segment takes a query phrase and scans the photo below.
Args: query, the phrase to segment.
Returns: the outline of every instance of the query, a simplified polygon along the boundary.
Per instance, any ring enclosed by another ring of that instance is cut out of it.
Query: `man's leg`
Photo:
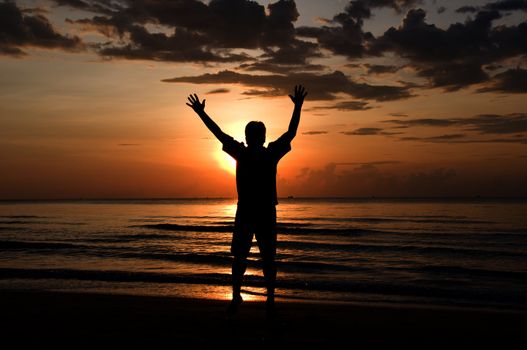
[[[274,302],[275,291],[276,277],[277,270],[274,255],[268,254],[262,254],[263,270],[264,277],[267,291],[267,302],[268,306],[273,306]]]
[[[235,256],[233,261],[232,268],[232,301],[241,301],[241,288],[244,274],[246,270],[247,265],[247,261],[246,257]]]
[[[233,314],[236,313],[238,306],[242,303],[241,290],[243,279],[247,266],[247,258],[249,254],[252,243],[253,234],[250,229],[250,227],[247,223],[246,211],[238,207],[235,220],[235,227],[232,240],[231,248],[231,252],[233,256],[232,271],[232,300],[227,313]]]
[[[275,308],[274,307],[275,287],[277,270],[275,258],[277,241],[276,224],[276,210],[274,206],[262,217],[264,219],[261,227],[265,227],[265,231],[256,234],[257,239],[263,266],[263,271],[267,292],[267,299],[266,304],[269,309]]]

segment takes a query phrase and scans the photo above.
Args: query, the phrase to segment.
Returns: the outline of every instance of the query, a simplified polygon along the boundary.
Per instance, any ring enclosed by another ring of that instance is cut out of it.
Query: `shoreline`
[[[15,340],[20,345],[34,344],[41,346],[69,345],[73,347],[94,345],[145,346],[156,348],[185,346],[225,348],[248,347],[303,346],[337,344],[349,345],[354,348],[463,348],[493,344],[503,349],[527,339],[524,328],[527,323],[527,313],[520,312],[437,308],[417,306],[359,305],[354,303],[312,302],[299,301],[277,302],[277,316],[273,320],[266,317],[264,303],[259,301],[245,301],[235,317],[227,319],[225,311],[229,301],[221,300],[191,299],[170,297],[67,292],[13,291],[1,290],[0,304],[3,314],[0,334],[4,340]]]

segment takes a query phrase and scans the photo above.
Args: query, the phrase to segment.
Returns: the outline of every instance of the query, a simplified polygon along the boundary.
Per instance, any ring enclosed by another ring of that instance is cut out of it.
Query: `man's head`
[[[250,121],[246,126],[245,130],[246,142],[248,146],[253,147],[260,147],[264,144],[266,136],[266,129],[264,123],[257,121]]]

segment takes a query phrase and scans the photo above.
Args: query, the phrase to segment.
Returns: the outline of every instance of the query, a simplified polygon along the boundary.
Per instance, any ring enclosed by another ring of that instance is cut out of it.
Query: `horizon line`
[[[527,196],[486,196],[477,195],[473,196],[296,196],[278,197],[279,200],[368,200],[527,200]],[[122,197],[118,198],[104,197],[96,198],[74,197],[66,197],[64,198],[22,198],[0,199],[0,202],[49,202],[72,201],[148,201],[193,200],[237,200],[237,197]]]

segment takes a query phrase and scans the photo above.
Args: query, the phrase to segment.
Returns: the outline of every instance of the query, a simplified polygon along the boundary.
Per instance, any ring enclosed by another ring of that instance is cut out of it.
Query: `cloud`
[[[26,56],[26,52],[22,49],[28,47],[33,47],[53,49],[60,49],[68,51],[77,51],[82,50],[84,46],[80,39],[75,36],[68,36],[60,34],[41,13],[41,11],[23,11],[13,2],[2,2],[0,5],[0,54],[18,57]]]
[[[345,94],[360,99],[382,101],[395,100],[407,98],[411,96],[408,87],[379,85],[371,85],[364,83],[358,83],[352,80],[339,71],[326,74],[300,73],[291,73],[287,75],[252,75],[239,73],[227,70],[224,70],[217,73],[208,73],[197,76],[185,76],[161,80],[165,82],[178,83],[209,84],[239,84],[252,88],[244,93],[249,96],[257,96],[268,97],[288,95],[290,92],[292,84],[302,84],[309,90],[309,99],[314,100],[335,100],[337,94]]]
[[[483,10],[481,9],[487,10],[504,11],[502,12],[511,11],[516,11],[518,10],[527,11],[527,0],[501,0],[497,1],[488,3],[482,7],[474,6],[463,6],[457,9],[456,12],[461,13],[473,13]]]
[[[478,7],[470,6],[463,6],[456,9],[457,14],[458,13],[474,13],[479,11],[479,9]]]
[[[402,141],[411,141],[435,143],[516,143],[523,144],[527,143],[527,137],[521,134],[527,132],[527,114],[523,113],[514,113],[516,114],[500,115],[489,114],[483,115],[478,115],[468,118],[434,119],[424,119],[386,120],[383,122],[397,125],[404,128],[417,127],[452,128],[464,131],[435,136],[421,137],[407,136],[398,138]],[[503,137],[495,138],[482,138],[481,135],[503,135]]]
[[[109,38],[110,42],[95,47],[102,56],[108,58],[141,59],[184,62],[222,62],[247,61],[247,56],[232,52],[233,49],[266,49],[271,59],[277,60],[303,56],[305,59],[313,49],[309,43],[296,40],[294,24],[299,15],[294,0],[280,0],[265,7],[254,1],[246,0],[212,0],[206,3],[196,0],[185,0],[169,1],[123,0],[116,2],[106,2],[98,0],[54,0],[59,5],[73,7],[97,13],[95,17],[69,21],[85,27],[90,27],[98,30]],[[162,26],[165,30],[152,33],[151,24]],[[274,51],[268,51],[275,47],[280,49]],[[300,56],[293,55],[300,52]]]
[[[346,166],[351,165],[356,166],[354,165],[369,166],[388,165],[401,164],[402,162],[401,161],[393,160],[388,160],[384,161],[380,161],[364,162],[350,162],[338,163],[334,163],[335,165],[340,166]]]
[[[311,64],[310,59],[318,57],[322,57],[319,48],[316,44],[304,41],[294,39],[289,41],[289,44],[281,47],[263,47],[264,53],[258,57],[251,63],[243,63],[238,68],[248,71],[262,71],[283,74],[294,71],[296,72],[317,71],[323,71],[328,67],[318,64]]]
[[[243,63],[238,66],[238,69],[251,72],[256,71],[267,72],[279,74],[286,74],[292,72],[302,72],[319,71],[323,71],[327,69],[327,67],[323,65],[313,64],[294,64],[290,65],[271,63],[266,60],[252,63]]]
[[[367,73],[370,74],[377,74],[394,73],[401,69],[401,67],[392,65],[382,65],[368,64],[363,65],[367,68]]]
[[[380,128],[368,127],[364,127],[366,128],[361,128],[351,131],[345,131],[340,133],[349,136],[364,136],[381,135],[388,136],[401,134],[402,133],[387,132]]]
[[[359,111],[368,110],[372,108],[367,102],[361,101],[342,101],[326,106],[316,106],[305,110],[308,111],[327,110],[334,109],[344,111]]]
[[[487,4],[483,7],[486,9],[502,11],[511,11],[520,10],[527,11],[527,1],[525,0],[499,0],[501,1],[497,1],[490,3]]]
[[[493,10],[480,10],[473,19],[469,19],[464,23],[454,23],[445,30],[425,21],[426,13],[423,9],[412,9],[406,15],[401,25],[397,28],[391,27],[381,36],[372,42],[371,54],[379,55],[391,52],[410,61],[408,65],[414,68],[419,76],[427,78],[430,83],[430,87],[441,87],[447,90],[451,91],[473,85],[487,82],[492,78],[483,70],[482,66],[527,53],[527,45],[523,39],[527,34],[527,21],[516,26],[493,26],[493,22],[502,17],[499,11]]]
[[[392,8],[398,12],[422,2],[418,0],[359,0],[355,1],[350,1],[343,12],[337,14],[330,20],[325,21],[330,25],[324,25],[320,27],[308,27],[306,26],[297,28],[297,35],[316,39],[320,46],[331,51],[336,54],[342,55],[351,58],[357,58],[365,56],[368,51],[368,46],[374,41],[374,37],[372,33],[363,31],[363,20],[373,17],[372,9],[377,8],[388,7]]]
[[[398,140],[403,141],[411,141],[433,143],[463,144],[490,143],[498,143],[521,144],[527,144],[527,137],[496,138],[490,139],[469,138],[464,134],[446,134],[448,135],[443,135],[431,137],[403,137]]]
[[[222,88],[217,88],[219,89],[214,89],[207,92],[207,94],[217,94],[226,93],[230,92],[230,89]]]
[[[466,131],[473,131],[482,134],[514,134],[527,132],[527,114],[523,113],[513,113],[515,114],[500,115],[490,114],[478,115],[468,118],[434,119],[405,119],[385,120],[384,123],[389,123],[407,127],[425,126],[432,127],[464,127]]]
[[[468,193],[464,181],[460,185],[457,171],[451,168],[441,168],[422,171],[413,171],[405,172],[380,170],[375,163],[363,163],[353,169],[340,168],[337,163],[330,163],[322,168],[304,168],[292,183],[278,182],[280,193],[303,193],[307,196],[332,196],[341,197],[345,196],[360,197],[432,197],[436,196],[441,197],[463,193]]]
[[[105,0],[54,0],[55,3],[60,6],[67,6],[78,9],[96,13],[101,13],[110,14],[114,12],[114,11],[118,11],[123,9],[119,2],[113,2]]]
[[[482,88],[478,89],[478,92],[492,92],[515,93],[527,93],[527,70],[519,68],[515,69],[509,69],[492,77],[488,85]]]
[[[385,123],[392,123],[401,126],[409,127],[414,126],[426,126],[441,127],[454,125],[458,124],[457,120],[451,119],[441,119],[424,118],[420,119],[415,119],[401,120],[395,119],[382,121]]]
[[[400,86],[377,86],[337,77],[335,73],[311,74],[314,80],[329,76],[344,83],[344,87],[335,92],[317,93],[319,99],[335,99],[337,94],[343,93],[358,99],[384,101],[403,99],[411,96],[409,89],[437,88],[452,91],[476,85],[476,92],[525,92],[524,78],[520,67],[515,70],[510,66],[510,59],[527,56],[527,21],[516,25],[504,25],[497,21],[511,11],[524,11],[527,1],[513,0],[494,1],[478,7],[459,7],[458,12],[473,13],[465,22],[439,27],[427,21],[425,10],[414,7],[425,2],[417,0],[360,0],[348,1],[346,8],[318,26],[294,27],[300,15],[294,0],[280,0],[271,2],[266,6],[252,0],[175,0],[171,1],[151,0],[50,0],[57,5],[77,9],[77,13],[88,14],[86,18],[67,19],[70,24],[77,24],[81,29],[95,30],[106,36],[106,41],[99,40],[84,45],[79,38],[58,33],[40,11],[21,10],[12,2],[2,2],[0,16],[7,16],[0,21],[0,55],[24,56],[24,47],[52,47],[75,51],[88,46],[105,59],[123,59],[202,63],[235,63],[239,72],[262,72],[286,76],[303,73],[328,73],[330,69],[314,59],[326,59],[327,51],[352,59],[393,56],[393,62],[408,61],[403,64],[389,64],[353,63],[366,69],[367,74],[394,74],[403,67],[413,70],[418,78],[424,78],[428,84],[414,85],[398,81]],[[387,8],[399,13],[407,11],[401,24],[390,28],[377,37],[365,29],[364,21],[375,17],[374,10]],[[283,88],[266,86],[252,86],[247,96],[275,96],[283,92]],[[511,71],[495,70],[487,68],[502,65]],[[14,8],[16,16],[5,14]]]
[[[326,131],[306,131],[308,132],[304,132],[301,134],[306,135],[321,135],[329,133]]]
[[[435,143],[450,142],[454,140],[464,139],[467,136],[464,134],[447,134],[443,135],[428,137],[402,137],[398,140],[405,141],[411,141],[430,142]]]
[[[177,30],[174,34],[170,35],[163,33],[151,33],[142,26],[136,25],[131,25],[126,28],[131,42],[125,45],[117,46],[112,42],[98,45],[97,48],[100,55],[107,58],[116,57],[130,59],[140,59],[162,61],[191,62],[234,62],[245,61],[249,59],[248,55],[233,53],[227,50],[215,49],[206,48],[208,40],[204,35],[184,29]]]
[[[382,129],[380,128],[360,128],[353,131],[349,131],[341,132],[342,134],[347,135],[356,135],[361,136],[368,135],[366,136],[373,135],[380,135],[382,131]]]

